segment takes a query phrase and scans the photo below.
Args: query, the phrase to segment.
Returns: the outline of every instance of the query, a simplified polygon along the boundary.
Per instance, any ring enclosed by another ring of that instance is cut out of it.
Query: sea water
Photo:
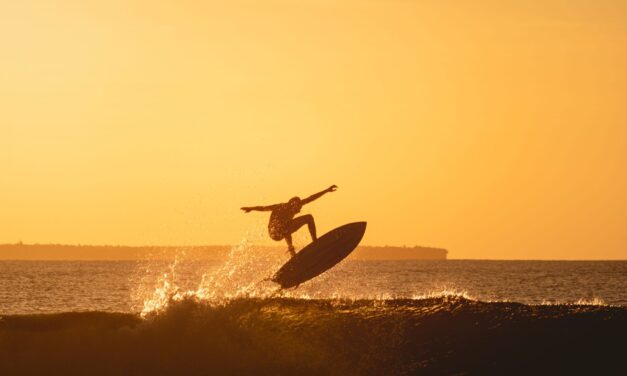
[[[627,306],[627,261],[509,261],[453,260],[431,261],[421,260],[385,261],[367,261],[347,260],[328,272],[294,289],[281,293],[287,297],[313,299],[370,299],[417,298],[447,294],[460,295],[483,301],[505,301],[532,304],[582,303]],[[21,314],[75,311],[140,312],[144,310],[156,309],[172,296],[193,295],[205,299],[244,297],[268,297],[276,293],[276,285],[263,279],[270,277],[283,260],[279,257],[276,262],[262,262],[257,258],[247,262],[204,260],[184,260],[90,261],[0,261],[0,314]]]
[[[0,375],[222,375],[367,375],[464,374],[625,374],[624,339],[627,335],[627,261],[361,261],[349,260],[295,289],[282,291],[268,279],[286,260],[286,254],[261,252],[249,246],[234,247],[227,259],[216,261],[186,259],[184,251],[172,257],[129,261],[0,261]]]

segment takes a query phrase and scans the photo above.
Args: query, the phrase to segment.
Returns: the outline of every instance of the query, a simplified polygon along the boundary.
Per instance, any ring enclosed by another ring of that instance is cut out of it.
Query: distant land
[[[234,247],[217,245],[205,246],[105,246],[81,245],[37,244],[19,244],[0,244],[0,260],[132,260],[170,258],[177,254],[184,252],[186,256],[191,259],[222,260],[227,258],[229,251]],[[427,247],[360,246],[351,254],[350,259],[362,260],[446,260],[448,251],[444,249]],[[253,246],[260,251],[280,252],[284,251],[284,247]]]

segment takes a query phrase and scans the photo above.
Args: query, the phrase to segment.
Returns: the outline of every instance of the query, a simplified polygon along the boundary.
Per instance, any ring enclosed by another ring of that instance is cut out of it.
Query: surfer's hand
[[[249,213],[252,209],[248,207],[242,207],[241,210],[246,211],[244,212]]]
[[[336,185],[334,185],[330,186],[327,190],[328,192],[332,192],[336,191],[337,187]]]

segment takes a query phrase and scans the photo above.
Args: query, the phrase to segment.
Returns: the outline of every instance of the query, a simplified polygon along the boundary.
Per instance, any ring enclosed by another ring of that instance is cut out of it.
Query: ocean
[[[323,275],[292,290],[281,291],[267,279],[287,259],[285,254],[262,254],[248,247],[235,247],[226,261],[188,260],[183,252],[168,260],[160,258],[131,261],[0,261],[0,375],[58,374],[63,375],[205,375],[221,374],[310,375],[517,374],[625,374],[624,354],[627,331],[627,261],[491,261],[469,260],[424,261],[346,261]]]
[[[386,300],[398,298],[413,299],[442,295],[457,295],[488,302],[505,301],[529,304],[571,304],[576,303],[627,306],[627,261],[477,261],[473,260],[419,261],[364,261],[348,260],[320,277],[284,294],[287,297],[311,299],[365,299]],[[274,291],[274,283],[263,281],[274,269],[268,268],[256,273],[250,270],[252,265],[243,265],[241,270],[224,269],[225,261],[173,261],[0,261],[0,314],[24,314],[74,311],[139,312],[159,293],[186,292],[212,288],[213,297],[265,297]],[[203,278],[205,283],[212,278],[212,285],[202,286]]]

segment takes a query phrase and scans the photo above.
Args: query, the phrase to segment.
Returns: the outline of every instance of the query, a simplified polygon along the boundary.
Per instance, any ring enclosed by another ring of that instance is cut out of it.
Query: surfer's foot
[[[287,252],[289,252],[292,257],[294,257],[296,255],[294,246],[289,246]]]

